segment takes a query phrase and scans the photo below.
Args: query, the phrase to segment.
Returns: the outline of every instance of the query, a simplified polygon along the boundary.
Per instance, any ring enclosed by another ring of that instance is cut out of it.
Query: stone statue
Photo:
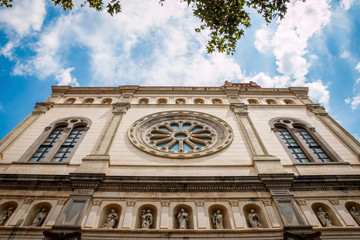
[[[108,213],[107,219],[105,225],[104,223],[105,228],[114,228],[118,219],[118,216],[114,209],[111,209],[111,211],[109,215]]]
[[[220,210],[218,210],[213,214],[212,219],[213,225],[215,229],[223,229],[223,217]]]
[[[220,104],[220,101],[216,99],[214,101],[213,99],[213,104]]]
[[[356,207],[355,205],[351,207],[350,212],[350,213],[357,223],[360,225],[360,212],[358,208],[359,207]]]
[[[249,222],[252,228],[262,228],[262,224],[260,223],[260,219],[258,214],[256,213],[255,213],[254,209],[251,209],[249,214],[248,217]]]
[[[184,100],[180,99],[177,99],[176,102],[176,104],[184,104],[185,103]]]
[[[46,209],[41,207],[37,210],[37,211],[31,225],[34,226],[41,226],[47,215]]]
[[[150,209],[149,208],[146,212],[145,210],[146,209],[142,210],[142,216],[141,214],[142,224],[142,228],[146,229],[150,229],[153,222],[153,217]]]
[[[9,207],[7,210],[3,211],[0,215],[0,226],[6,225],[5,224],[6,222],[12,214],[13,212],[13,207]]]
[[[180,209],[182,210],[177,214],[177,218],[180,230],[181,229],[187,229],[188,218],[188,214],[186,213],[184,209]]]
[[[330,227],[334,225],[333,224],[332,220],[329,215],[328,212],[324,211],[323,211],[322,207],[319,207],[318,212],[316,214],[322,225],[322,226],[326,227]]]

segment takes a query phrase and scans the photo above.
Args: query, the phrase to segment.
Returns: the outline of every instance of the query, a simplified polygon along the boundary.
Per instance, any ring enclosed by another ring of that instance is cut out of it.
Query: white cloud
[[[255,36],[256,37],[255,42],[254,44],[257,50],[261,52],[265,52],[266,50],[270,50],[273,46],[274,45],[273,40],[272,38],[274,33],[270,28],[268,25],[263,25],[260,29],[256,31]]]
[[[354,0],[342,0],[342,3],[341,1],[340,6],[345,10],[351,9],[350,8],[351,6],[354,2]]]
[[[67,56],[73,46],[79,47],[86,51],[90,61],[90,69],[93,85],[146,84],[159,85],[220,85],[226,80],[234,81],[242,78],[240,67],[232,58],[223,54],[217,54],[207,55],[205,47],[208,32],[197,33],[193,30],[200,24],[186,4],[179,2],[165,2],[163,7],[159,5],[157,1],[139,1],[123,1],[123,12],[113,17],[109,16],[106,12],[102,13],[95,12],[86,8],[76,10],[65,16],[61,16],[44,30],[34,48],[36,55],[29,61],[18,63],[13,73],[18,75],[31,74],[43,79],[52,75],[61,84],[71,83],[76,86],[77,82],[75,77],[70,75],[74,67],[70,65]]]
[[[318,101],[319,103],[323,105],[327,108],[329,108],[329,104],[330,94],[328,89],[328,86],[323,84],[321,80],[317,80],[317,81],[306,83],[305,86],[309,87],[309,97],[314,100]]]
[[[71,71],[75,70],[73,69],[75,68],[68,68],[66,69],[60,69],[56,75],[55,77],[58,82],[58,85],[64,85],[79,86],[79,85],[76,78],[71,76]]]
[[[351,101],[351,106],[352,110],[355,110],[359,107],[360,103],[360,95],[356,95],[358,96],[353,97]]]
[[[2,7],[0,11],[0,28],[4,28],[8,31],[15,31],[19,36],[23,36],[27,34],[32,30],[40,31],[46,12],[45,5],[46,7],[45,0],[34,0],[30,1],[26,0],[18,0],[14,3],[12,8],[6,8]]]
[[[344,100],[346,104],[350,104],[351,102],[351,98],[348,98]]]
[[[349,52],[345,50],[346,51],[342,51],[344,52],[340,55],[341,58],[345,59],[350,57],[351,56]]]
[[[355,70],[356,70],[360,72],[360,62],[356,65]]]
[[[274,32],[266,25],[256,32],[256,36],[255,47],[261,52],[271,49],[276,59],[277,70],[281,76],[271,77],[263,73],[256,74],[250,78],[261,83],[265,86],[270,87],[305,86],[309,86],[309,94],[311,98],[318,101],[328,107],[329,101],[329,92],[321,80],[310,82],[306,79],[311,62],[307,61],[306,56],[308,53],[308,40],[316,34],[322,33],[321,31],[330,21],[331,13],[328,1],[324,0],[308,0],[304,2],[300,1],[296,1],[288,5],[287,14],[284,19],[278,21],[278,26]],[[317,55],[309,54],[309,59],[313,61],[317,59]]]

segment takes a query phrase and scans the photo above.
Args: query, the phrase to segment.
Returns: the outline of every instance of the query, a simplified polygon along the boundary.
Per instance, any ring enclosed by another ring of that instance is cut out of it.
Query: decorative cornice
[[[75,175],[68,176],[54,175],[0,174],[0,189],[17,190],[39,190],[43,191],[47,190],[58,191],[71,191],[75,189],[92,189],[96,191],[141,192],[261,192],[272,191],[279,195],[288,194],[288,191],[341,190],[356,190],[360,189],[360,175],[300,176],[296,176],[290,184],[287,178],[280,174],[272,174],[272,181],[268,182],[270,177],[266,174],[267,178],[255,176],[231,177],[154,177],[146,176],[141,177],[119,176],[106,176],[94,174],[88,174],[82,177]]]

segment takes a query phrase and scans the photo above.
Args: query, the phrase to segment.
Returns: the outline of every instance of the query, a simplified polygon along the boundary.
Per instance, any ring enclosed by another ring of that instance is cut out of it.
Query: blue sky
[[[220,86],[227,80],[234,82],[242,82],[255,81],[263,87],[308,86],[311,99],[326,107],[330,114],[358,139],[360,135],[360,29],[360,2],[353,0],[317,0],[295,1],[288,5],[288,13],[283,20],[266,25],[263,19],[252,12],[252,26],[245,31],[245,36],[238,43],[236,53],[232,56],[217,53],[208,55],[205,48],[208,32],[197,33],[193,30],[201,24],[193,15],[191,9],[179,1],[167,0],[162,7],[157,0],[122,0],[123,12],[114,17],[109,16],[106,12],[99,12],[86,8],[75,7],[72,12],[65,12],[59,7],[54,7],[48,0],[15,0],[14,7],[10,9],[0,8],[0,140],[32,111],[36,102],[44,101],[50,94],[52,85],[92,86],[115,86],[127,84],[146,85],[175,85]]]

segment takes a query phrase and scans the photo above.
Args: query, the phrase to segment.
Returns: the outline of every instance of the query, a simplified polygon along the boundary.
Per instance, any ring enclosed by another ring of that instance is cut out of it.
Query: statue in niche
[[[218,99],[214,99],[216,100],[213,100],[213,104],[220,104],[221,103]]]
[[[163,99],[160,99],[158,102],[158,104],[165,104],[167,102]]]
[[[334,225],[333,224],[332,219],[331,219],[329,214],[327,213],[329,212],[324,211],[321,206],[320,208],[319,206],[318,211],[316,214],[322,225],[322,226],[326,227],[330,227]]]
[[[223,226],[223,215],[222,215],[220,210],[218,210],[213,214],[212,219],[213,225],[215,229],[224,229]]]
[[[37,211],[31,225],[37,227],[42,225],[47,215],[46,209],[42,207],[40,207]]]
[[[147,210],[147,212],[144,208],[142,211],[141,217],[142,221],[142,228],[145,229],[150,229],[153,222],[153,216],[150,209]]]
[[[106,222],[104,225],[105,228],[114,228],[118,219],[118,216],[114,209],[111,209],[111,210],[110,214],[108,214]]]
[[[177,99],[176,102],[176,104],[184,104],[185,103],[183,99]]]
[[[250,224],[252,228],[262,228],[262,225],[260,221],[259,215],[256,213],[255,213],[254,209],[251,209],[249,214],[248,215],[248,219]]]
[[[180,209],[182,210],[178,213],[176,218],[177,218],[180,230],[181,229],[187,229],[188,217],[188,213],[186,213],[184,209]]]
[[[3,211],[0,215],[0,226],[6,225],[5,224],[6,222],[12,214],[13,212],[13,207],[9,207],[7,210]]]
[[[360,225],[360,212],[357,206],[355,206],[355,205],[351,207],[350,212],[350,213],[357,223]]]

